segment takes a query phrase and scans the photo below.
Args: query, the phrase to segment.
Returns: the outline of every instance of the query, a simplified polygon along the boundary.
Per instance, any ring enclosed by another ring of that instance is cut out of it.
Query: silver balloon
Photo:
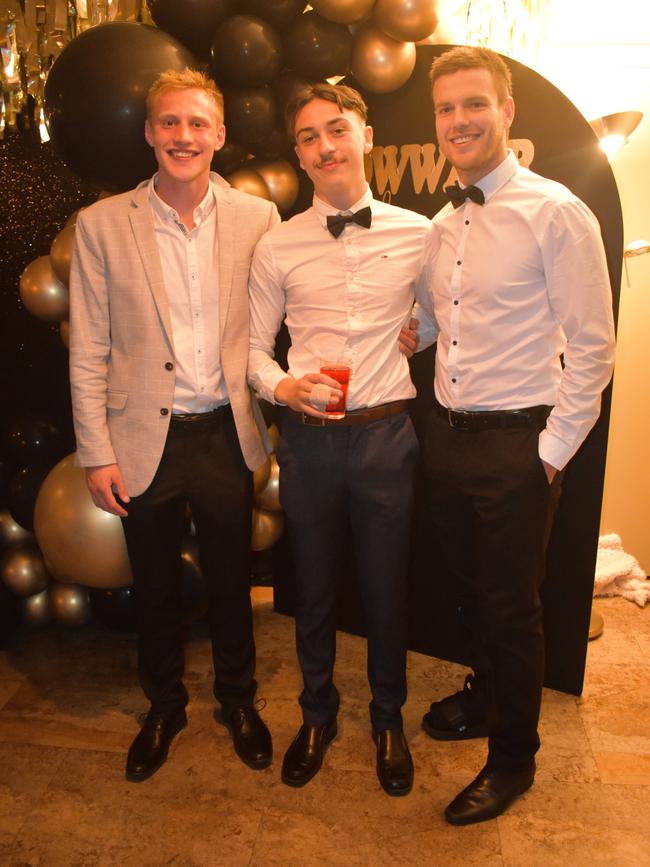
[[[367,23],[360,28],[354,39],[351,60],[351,69],[358,82],[367,90],[376,93],[386,93],[398,89],[408,80],[415,66],[416,52],[414,42],[399,42],[388,36],[371,23]]]
[[[31,625],[37,626],[44,625],[52,620],[52,613],[50,599],[50,590],[47,588],[39,593],[27,597],[22,600],[22,604],[23,620]]]
[[[50,255],[51,265],[55,275],[65,286],[69,285],[70,270],[75,238],[75,226],[71,225],[63,228],[57,235],[52,243],[50,250]]]
[[[0,510],[0,549],[10,547],[17,544],[34,540],[34,535],[16,522],[7,510]]]
[[[373,20],[382,31],[396,40],[413,42],[424,39],[434,32],[438,24],[436,9],[437,4],[436,0],[378,0],[373,10]]]
[[[58,322],[69,317],[69,295],[67,287],[55,276],[49,256],[40,256],[27,266],[20,276],[20,296],[26,308],[30,313],[38,318],[48,322]]]
[[[338,23],[351,24],[363,20],[370,12],[374,4],[375,0],[311,0],[311,5],[314,10],[325,19]]]
[[[40,488],[34,512],[35,533],[50,572],[57,580],[102,589],[114,589],[131,585],[132,577],[120,518],[96,507],[87,488],[84,469],[74,465],[74,455],[69,455],[52,469]]]
[[[21,596],[29,596],[39,593],[47,587],[50,581],[50,576],[47,570],[41,553],[35,544],[24,543],[10,548],[2,557],[0,561],[0,576],[7,587],[15,594]]]
[[[88,590],[84,587],[71,584],[55,584],[51,589],[51,608],[54,619],[58,622],[70,626],[80,626],[86,623],[90,618],[91,609]]]

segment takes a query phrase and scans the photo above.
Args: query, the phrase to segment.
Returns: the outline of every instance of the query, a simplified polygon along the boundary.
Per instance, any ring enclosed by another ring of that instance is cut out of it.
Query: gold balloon
[[[245,168],[240,168],[226,176],[226,180],[235,188],[241,191],[267,200],[271,199],[269,190],[264,180],[258,172],[254,170]]]
[[[68,320],[62,320],[59,325],[59,333],[62,341],[66,348],[69,348],[69,330],[70,328]]]
[[[351,66],[354,77],[366,90],[376,93],[386,93],[396,90],[408,80],[414,68],[416,59],[415,44],[395,41],[370,23],[362,26],[354,39],[352,51]]]
[[[256,506],[262,509],[273,511],[282,511],[279,496],[279,484],[280,470],[275,455],[272,455],[270,459],[270,475],[266,485],[258,494],[255,500]]]
[[[378,0],[373,10],[373,19],[377,26],[387,35],[398,41],[416,41],[424,39],[434,32],[438,24],[436,9],[437,4],[436,0]]]
[[[51,265],[55,275],[65,286],[69,286],[70,269],[74,245],[75,233],[75,225],[63,227],[52,243],[50,250],[50,257]]]
[[[47,587],[39,593],[26,597],[22,601],[22,605],[23,619],[32,626],[43,625],[51,621],[52,617],[50,598],[50,591]]]
[[[255,495],[260,494],[268,482],[271,471],[271,459],[267,457],[267,460],[259,467],[254,471],[253,476],[254,491]]]
[[[314,10],[325,19],[338,23],[348,24],[360,21],[368,15],[374,4],[375,0],[311,0],[311,5]]]
[[[273,450],[277,450],[280,438],[280,433],[277,425],[273,424],[268,428],[268,434],[271,441]]]
[[[60,581],[104,589],[113,589],[131,585],[132,577],[120,518],[95,507],[87,488],[84,469],[73,465],[74,455],[69,455],[54,467],[41,486],[36,503],[34,517],[35,534],[50,572]]]
[[[0,510],[0,549],[12,546],[20,543],[27,542],[34,539],[33,534],[24,528],[15,521],[8,510]]]
[[[286,213],[293,205],[298,197],[299,189],[299,180],[295,171],[289,162],[285,160],[277,160],[272,162],[256,164],[255,169],[266,183],[271,199],[276,205],[281,214]]]
[[[50,591],[51,609],[54,619],[58,622],[70,626],[82,626],[90,619],[90,600],[87,588],[72,584],[55,584]]]
[[[68,218],[66,222],[65,227],[74,226],[76,225],[78,215],[86,208],[82,207],[73,212]]]
[[[15,546],[11,548],[5,553],[0,562],[0,576],[8,588],[18,596],[30,596],[41,592],[48,586],[50,579],[41,553],[36,545],[27,543]]]
[[[284,526],[284,515],[280,512],[273,512],[255,508],[253,509],[252,528],[252,537],[251,546],[253,551],[258,551],[265,550],[271,547],[275,544],[282,534]]]
[[[54,273],[49,256],[40,256],[27,266],[20,277],[20,296],[25,306],[30,313],[40,319],[50,322],[58,322],[68,317],[69,307],[69,295],[67,287],[62,284]]]

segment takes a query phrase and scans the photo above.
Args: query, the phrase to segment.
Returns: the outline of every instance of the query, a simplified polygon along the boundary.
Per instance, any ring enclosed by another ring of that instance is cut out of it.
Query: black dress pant
[[[140,682],[154,712],[166,716],[186,706],[189,696],[182,682],[184,663],[181,620],[182,612],[181,590],[182,584],[181,548],[188,503],[196,529],[200,564],[207,592],[214,670],[214,694],[226,712],[253,702],[257,685],[254,679],[255,660],[250,593],[250,557],[252,478],[242,458],[230,406],[195,421],[172,421],[160,464],[150,487],[125,506],[129,516],[122,520],[133,574],[137,617]]]
[[[359,426],[304,427],[299,419],[286,412],[277,456],[280,467],[280,499],[286,515],[296,570],[296,644],[304,685],[300,699],[305,725],[324,726],[337,715],[340,697],[333,681],[336,646],[335,605],[339,580],[350,571],[343,559],[347,535],[351,533],[368,634],[368,676],[372,694],[369,713],[375,729],[402,729],[401,708],[406,698],[406,642],[407,636],[406,573],[413,494],[413,472],[419,449],[410,419],[405,413]]]
[[[429,418],[425,453],[433,518],[464,623],[470,633],[474,666],[491,706],[488,764],[493,767],[511,767],[528,762],[539,748],[538,725],[544,669],[544,647],[542,609],[539,592],[545,569],[545,551],[552,519],[561,491],[561,472],[549,484],[538,454],[538,438],[543,421],[528,428],[484,430],[478,432],[455,430],[433,410]]]

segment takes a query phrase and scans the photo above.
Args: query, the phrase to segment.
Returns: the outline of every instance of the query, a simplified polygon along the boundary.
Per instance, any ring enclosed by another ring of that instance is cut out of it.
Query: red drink
[[[346,409],[346,400],[351,370],[350,366],[344,363],[326,362],[321,362],[320,372],[330,377],[338,382],[343,392],[341,397],[328,403],[325,410],[329,417],[333,419],[340,419],[344,418]]]

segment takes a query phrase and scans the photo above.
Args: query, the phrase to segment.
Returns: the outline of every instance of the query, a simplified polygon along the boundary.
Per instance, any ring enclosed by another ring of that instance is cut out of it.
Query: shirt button
[[[173,363],[168,361],[168,362],[165,363],[165,369],[169,371],[171,371],[172,370],[174,366]]]
[[[459,303],[459,301],[458,300],[454,300],[453,303],[456,307]]]
[[[169,413],[169,409],[164,407],[160,409],[160,415],[163,416],[167,416]]]
[[[469,225],[470,221],[469,220],[465,220],[465,225]]]
[[[462,264],[461,260],[457,260],[456,262],[457,266],[460,266]]]
[[[453,346],[456,346],[457,344],[457,340],[453,340],[452,343]]]
[[[456,378],[452,378],[451,381],[451,382],[455,384],[456,382]]]

